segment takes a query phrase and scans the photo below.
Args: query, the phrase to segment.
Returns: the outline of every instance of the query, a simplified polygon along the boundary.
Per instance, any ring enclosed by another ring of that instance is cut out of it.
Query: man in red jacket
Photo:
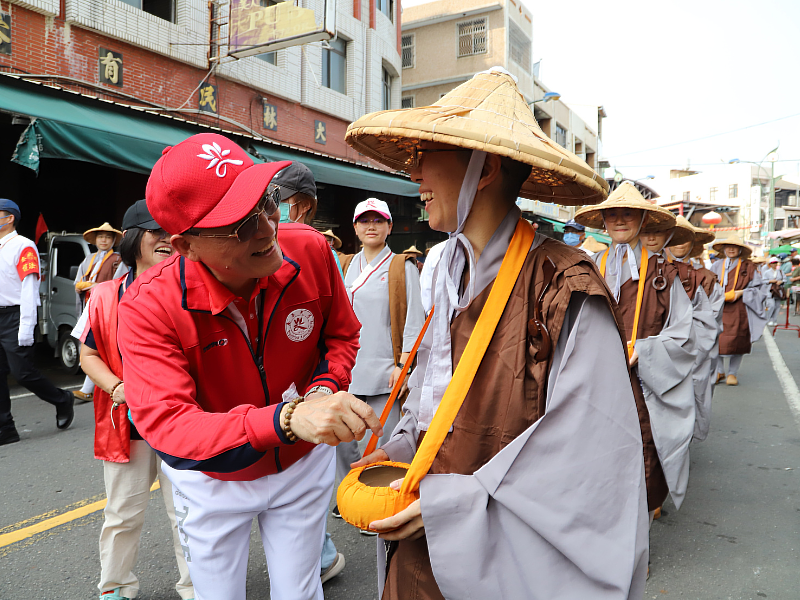
[[[334,445],[363,437],[368,427],[378,436],[382,433],[379,420],[367,405],[346,392],[358,347],[359,325],[324,237],[306,225],[283,226],[278,241],[279,198],[269,181],[290,162],[254,164],[250,156],[228,138],[215,134],[198,134],[166,150],[152,170],[146,193],[148,209],[170,235],[176,255],[138,277],[121,302],[119,340],[123,358],[126,396],[137,429],[164,461],[163,470],[173,484],[178,525],[198,600],[244,600],[251,521],[257,517],[268,564],[273,599],[323,599],[319,573],[327,507],[334,479]]]

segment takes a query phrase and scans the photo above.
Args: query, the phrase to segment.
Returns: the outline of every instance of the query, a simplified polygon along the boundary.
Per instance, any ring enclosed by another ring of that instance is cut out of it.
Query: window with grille
[[[690,200],[690,191],[684,191],[682,195],[682,201],[687,202]]]
[[[729,187],[729,199],[739,198],[738,197],[738,184],[730,184]]]
[[[509,50],[510,58],[514,61],[528,74],[531,69],[531,41],[525,34],[513,21],[509,21]]]
[[[709,200],[712,201],[716,201],[717,192],[717,188],[715,187],[711,187],[709,191]]]
[[[405,96],[407,97],[402,97],[401,102],[401,107],[404,109],[410,108],[414,108],[415,106],[415,96]]]
[[[457,24],[458,39],[458,58],[462,57],[487,53],[488,48],[487,23],[487,17],[461,22]]]
[[[402,66],[403,69],[411,68],[415,67],[415,34],[410,34],[401,36],[401,44]]]

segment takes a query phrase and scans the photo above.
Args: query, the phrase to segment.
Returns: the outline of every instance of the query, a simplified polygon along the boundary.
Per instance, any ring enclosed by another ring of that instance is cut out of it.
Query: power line
[[[675,163],[668,163],[670,164],[640,165],[612,165],[612,168],[622,169],[623,168],[648,168],[667,167],[678,168]],[[730,164],[751,164],[747,161],[741,161],[738,163],[729,163],[725,162],[709,163],[691,163],[689,169],[696,166],[724,166]],[[794,163],[800,162],[800,159],[780,159],[780,160],[773,161],[777,163],[785,162]]]
[[[705,140],[726,135],[753,128],[800,116],[800,113],[790,115],[759,123],[724,132],[714,134],[690,140],[674,143],[652,148],[625,153],[616,155],[611,158],[615,158],[654,151]]]

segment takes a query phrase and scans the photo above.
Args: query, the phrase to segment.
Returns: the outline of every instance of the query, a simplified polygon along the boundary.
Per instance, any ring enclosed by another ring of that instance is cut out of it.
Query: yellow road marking
[[[51,518],[46,519],[34,525],[22,528],[0,535],[0,548],[23,540],[66,523],[79,519],[93,513],[104,509],[108,499],[104,499],[80,507]],[[157,480],[150,488],[151,492],[160,488],[160,482]],[[30,521],[30,518],[17,524],[18,525]]]

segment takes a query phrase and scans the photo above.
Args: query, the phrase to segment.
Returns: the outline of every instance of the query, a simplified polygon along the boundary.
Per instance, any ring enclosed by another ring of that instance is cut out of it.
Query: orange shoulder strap
[[[640,275],[637,293],[633,327],[632,336],[631,340],[627,344],[629,360],[632,355],[637,337],[638,328],[643,298],[648,262],[648,251],[642,247],[642,255],[639,275]]]
[[[601,260],[600,268],[600,272],[602,277],[605,278],[606,266],[607,259],[610,251],[610,248],[605,250]]]
[[[735,292],[737,283],[741,265],[742,265],[742,259],[740,258],[736,269],[732,288],[730,289]]]
[[[533,228],[526,220],[520,219],[486,303],[478,319],[450,383],[445,392],[428,430],[414,457],[402,484],[401,493],[411,493],[417,490],[420,482],[428,472],[469,390],[501,317],[529,251],[535,235]]]

